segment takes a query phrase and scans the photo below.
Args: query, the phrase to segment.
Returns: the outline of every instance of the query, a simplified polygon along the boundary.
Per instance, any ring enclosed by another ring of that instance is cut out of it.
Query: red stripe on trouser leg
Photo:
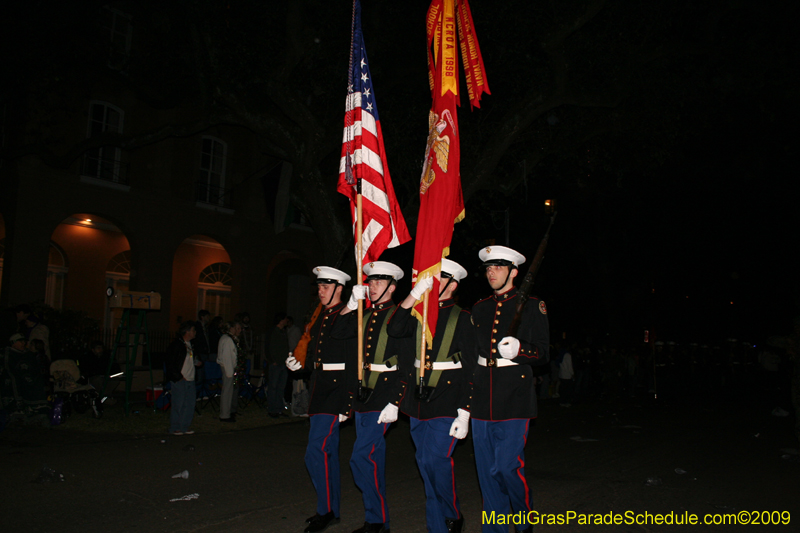
[[[338,418],[334,417],[329,430],[328,434],[323,441],[321,449],[324,459],[325,468],[325,472],[327,505],[328,512],[331,512],[331,500],[330,502],[331,495],[329,474],[328,455],[325,451],[326,446],[328,438],[330,437],[334,429],[337,419]]]

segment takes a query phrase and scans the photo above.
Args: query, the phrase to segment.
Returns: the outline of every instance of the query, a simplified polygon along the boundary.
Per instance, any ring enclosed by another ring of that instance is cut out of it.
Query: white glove
[[[410,295],[416,299],[414,300],[421,300],[425,292],[431,289],[433,285],[433,277],[428,277],[418,281],[410,291]]]
[[[387,423],[391,423],[395,422],[398,418],[398,414],[399,410],[397,406],[390,403],[382,410],[377,422],[379,424]]]
[[[358,300],[365,300],[368,288],[366,285],[353,285],[351,293],[347,306],[351,311],[358,309]]]
[[[503,338],[500,342],[498,346],[498,350],[501,356],[506,359],[512,359],[518,355],[520,348],[520,343],[517,338],[508,336]]]
[[[470,413],[459,408],[457,417],[452,424],[449,435],[458,439],[463,439],[467,436],[469,428]]]
[[[340,414],[338,415],[339,419],[339,422],[340,424],[345,422],[345,421],[349,419],[349,417],[348,415]]]
[[[300,370],[303,366],[290,352],[290,356],[286,359],[285,363],[287,368],[291,371],[295,371]]]

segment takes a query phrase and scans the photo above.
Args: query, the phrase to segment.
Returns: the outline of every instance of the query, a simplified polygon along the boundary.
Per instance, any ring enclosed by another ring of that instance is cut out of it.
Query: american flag
[[[410,240],[410,236],[394,193],[386,158],[381,127],[361,29],[361,11],[360,2],[356,0],[354,4],[354,14],[351,56],[351,66],[346,103],[343,140],[337,190],[349,198],[354,229],[357,220],[356,199],[356,183],[361,180],[362,206],[362,258],[355,257],[357,264],[362,265],[377,260],[385,249],[397,246]]]

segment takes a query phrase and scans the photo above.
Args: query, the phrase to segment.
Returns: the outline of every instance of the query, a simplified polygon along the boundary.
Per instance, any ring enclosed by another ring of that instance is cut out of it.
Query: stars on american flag
[[[368,63],[365,57],[366,53],[362,47],[361,52],[362,56],[359,61],[360,73],[354,73],[356,78],[355,86],[351,86],[348,88],[349,92],[361,92],[362,98],[362,110],[372,113],[376,112],[372,93],[371,82]]]

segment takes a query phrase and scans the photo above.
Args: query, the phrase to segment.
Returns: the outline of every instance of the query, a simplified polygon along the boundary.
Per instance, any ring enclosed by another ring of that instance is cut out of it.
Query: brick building
[[[39,301],[56,308],[82,310],[109,330],[115,326],[114,313],[107,307],[106,288],[160,292],[163,309],[148,316],[151,329],[174,331],[181,320],[194,319],[201,308],[229,319],[238,311],[249,311],[256,331],[270,329],[274,312],[284,310],[300,319],[314,302],[310,271],[322,258],[317,237],[289,201],[292,165],[264,154],[255,133],[236,125],[214,125],[181,135],[158,135],[162,130],[198,121],[201,110],[188,99],[168,108],[155,107],[141,98],[119,72],[138,47],[147,45],[147,36],[138,36],[130,14],[107,5],[100,9],[98,34],[111,38],[108,66],[83,87],[60,94],[16,95],[25,99],[24,105],[13,102],[13,91],[4,93],[2,144],[6,156],[0,163],[0,307]],[[47,146],[46,152],[28,151],[15,149],[35,145]]]

